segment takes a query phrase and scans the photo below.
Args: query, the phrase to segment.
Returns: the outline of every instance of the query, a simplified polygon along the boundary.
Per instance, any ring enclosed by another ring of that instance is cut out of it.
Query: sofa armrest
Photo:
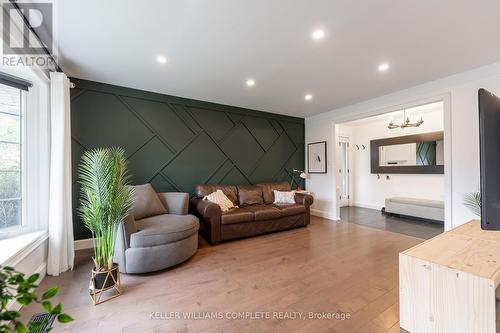
[[[188,193],[174,192],[167,192],[163,193],[157,193],[161,201],[166,208],[169,214],[182,215],[187,215],[188,213],[189,201],[189,197]]]
[[[194,205],[199,215],[207,219],[216,219],[220,220],[222,213],[220,206],[214,203],[207,200],[197,199],[199,198],[193,198],[192,201],[195,205]]]
[[[117,227],[116,238],[115,242],[114,255],[114,261],[120,265],[122,271],[126,273],[126,267],[125,252],[130,246],[130,236],[137,231],[134,218],[130,213]]]
[[[295,201],[297,204],[301,204],[305,206],[307,208],[311,206],[313,204],[314,200],[313,196],[308,194],[302,193],[296,193],[295,196]]]
[[[200,218],[201,227],[201,231],[205,238],[212,244],[216,244],[220,242],[221,238],[221,219],[222,211],[219,205],[212,202],[195,197],[192,197],[190,201],[193,210]]]

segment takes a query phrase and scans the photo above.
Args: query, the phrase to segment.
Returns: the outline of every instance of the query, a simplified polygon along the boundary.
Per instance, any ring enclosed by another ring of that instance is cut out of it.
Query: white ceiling
[[[500,0],[372,0],[368,1],[336,0],[313,1],[309,0],[151,0],[147,1],[115,0],[63,0],[57,2],[56,23],[60,65],[68,75],[93,80],[162,93],[301,117],[320,113],[500,60]],[[325,38],[320,42],[312,41],[311,32],[318,27],[325,29]],[[377,67],[384,60],[392,66],[386,73],[379,73]],[[168,64],[161,65],[155,60],[160,53],[168,58]],[[246,87],[245,82],[250,76],[257,82],[253,88]],[[304,99],[306,92],[314,96],[308,103]]]

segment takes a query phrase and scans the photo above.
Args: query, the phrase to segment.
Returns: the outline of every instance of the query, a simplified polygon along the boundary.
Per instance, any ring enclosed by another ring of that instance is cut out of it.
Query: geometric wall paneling
[[[228,113],[230,114],[227,114],[229,118],[233,121],[234,124],[236,124],[242,121],[242,120],[245,116],[241,114],[232,113]]]
[[[304,170],[304,119],[280,115],[165,95],[72,78],[78,88],[71,89],[73,190],[74,224],[75,239],[86,238],[90,236],[78,219],[76,212],[79,196],[76,175],[81,156],[85,150],[97,147],[121,146],[125,149],[133,184],[150,182],[157,191],[182,191],[193,193],[195,185],[204,182],[224,184],[248,184],[266,181],[289,181],[292,168]]]
[[[166,175],[173,180],[178,187],[188,192],[193,192],[195,185],[199,183],[208,180],[217,169],[221,167],[226,160],[226,157],[218,147],[209,137],[206,133],[201,133],[194,141],[176,156],[176,158],[163,169],[161,171],[162,174]]]
[[[220,184],[225,184],[232,185],[236,184],[247,185],[251,184],[248,180],[238,168],[234,167],[224,176],[225,177],[221,180]]]
[[[207,183],[215,184],[219,184],[222,183],[227,176],[230,171],[234,168],[234,166],[230,159],[226,159],[226,160],[220,167],[220,168],[213,173],[208,180]]]
[[[286,163],[285,168],[290,175],[294,169],[297,169],[298,164],[300,166],[304,159],[303,151],[304,153],[304,143],[301,143],[299,146]],[[302,170],[304,169],[300,169],[298,170]]]
[[[202,131],[203,129],[198,123],[189,113],[187,109],[184,105],[176,104],[170,104],[170,105],[175,111],[178,116],[184,120],[185,124],[187,124],[187,126],[191,128],[191,129],[194,133],[198,133]]]
[[[295,151],[296,149],[292,141],[288,137],[287,135],[281,135],[259,162],[258,166],[253,171],[250,178],[253,183],[256,183],[263,180],[266,181],[272,181],[277,173],[285,166],[285,164]]]
[[[160,173],[153,177],[150,182],[154,188],[159,189],[163,189],[160,191],[169,192],[174,192],[182,190],[178,188],[174,185],[164,176]]]
[[[71,106],[72,110],[71,119],[73,136],[88,149],[99,147],[104,145],[109,146],[115,146],[119,145],[128,151],[133,151],[143,144],[146,140],[150,139],[152,133],[145,124],[141,123],[133,113],[120,100],[118,96],[111,94],[94,91],[85,91],[76,98],[71,100]]]
[[[224,137],[224,135],[232,129],[234,125],[233,121],[223,112],[214,111],[214,110],[194,108],[188,108],[188,110],[194,117],[202,129],[203,129],[213,138],[218,142]]]
[[[142,99],[132,98],[123,98],[136,114],[137,114],[163,139],[165,144],[177,151],[183,147],[196,133],[187,126],[183,119],[178,116],[174,110],[164,103]]]
[[[284,130],[283,128],[277,120],[273,119],[271,120],[270,121],[271,125],[272,125],[279,135],[281,135]]]
[[[244,118],[243,122],[245,126],[259,143],[264,150],[268,150],[274,142],[279,136],[277,132],[267,119],[263,118],[249,116]]]
[[[131,156],[128,159],[128,165],[129,169],[134,171],[131,175],[131,181],[135,184],[143,184],[150,181],[152,175],[156,174],[157,171],[160,170],[167,160],[171,159],[174,154],[156,137],[147,143]]]
[[[429,165],[436,165],[436,141],[428,141],[426,142],[417,142],[416,147],[416,165],[420,165],[424,166]]]
[[[280,125],[284,127],[284,129],[287,133],[296,146],[297,145],[303,142],[304,142],[304,126],[300,124],[288,122],[282,122]]]
[[[235,165],[239,166],[243,173],[248,175],[254,168],[259,160],[265,153],[265,151],[244,125],[240,123],[233,128],[224,139],[224,140],[220,145],[227,154],[229,158],[233,161]]]

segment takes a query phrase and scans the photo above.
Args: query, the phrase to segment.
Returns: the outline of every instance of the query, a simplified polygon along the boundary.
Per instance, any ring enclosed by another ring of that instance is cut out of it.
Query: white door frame
[[[354,114],[348,114],[340,115],[333,120],[331,124],[334,142],[338,136],[335,130],[336,125],[351,121],[392,112],[396,111],[407,108],[406,109],[436,102],[443,102],[444,140],[444,190],[445,196],[444,200],[445,206],[445,213],[444,230],[446,231],[453,228],[453,218],[452,209],[453,205],[452,170],[452,143],[451,98],[451,92],[437,95],[389,106],[374,110],[370,110],[366,112],[361,112]],[[339,212],[340,204],[337,196],[336,203],[337,218],[340,219]],[[333,188],[337,189],[337,177],[333,177],[334,184]],[[335,148],[332,152],[335,160],[337,158]]]
[[[347,197],[343,197],[342,194],[341,184],[339,181],[339,189],[340,187],[339,196],[339,207],[344,207],[350,205],[351,184],[350,179],[350,139],[349,137],[338,135],[338,147],[339,157],[337,165],[338,178],[341,182],[343,176],[347,176]],[[341,144],[346,143],[346,152],[347,170],[346,174],[342,174],[341,169],[342,171],[342,167],[340,164]]]

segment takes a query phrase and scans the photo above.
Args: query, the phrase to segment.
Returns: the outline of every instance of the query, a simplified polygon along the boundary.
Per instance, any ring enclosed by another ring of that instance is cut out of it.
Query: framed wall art
[[[327,173],[327,145],[326,141],[310,143],[307,146],[307,151],[308,173],[317,174],[323,174]]]

